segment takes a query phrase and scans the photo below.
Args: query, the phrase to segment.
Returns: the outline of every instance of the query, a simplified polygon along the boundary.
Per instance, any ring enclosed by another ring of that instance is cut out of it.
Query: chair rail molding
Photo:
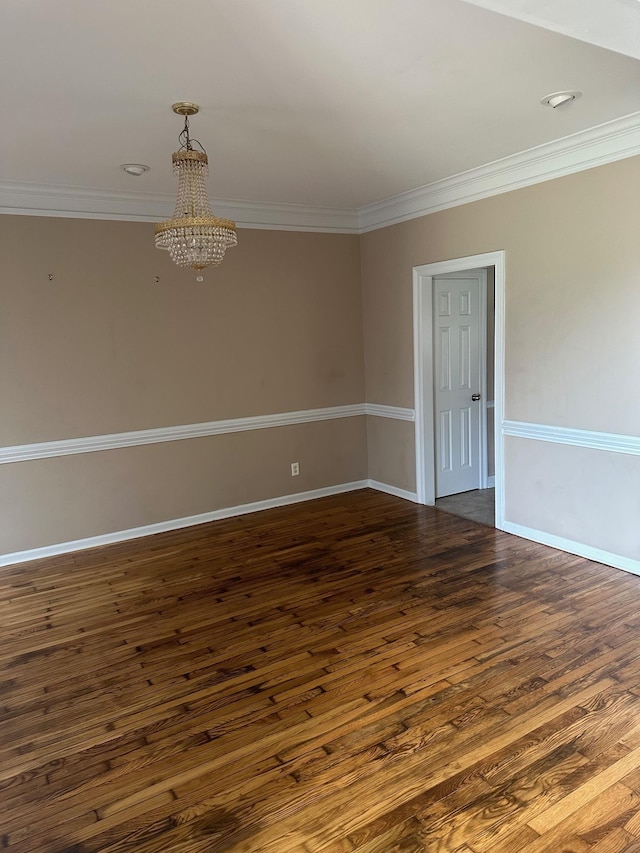
[[[610,433],[524,422],[507,420],[503,422],[503,431],[505,435],[540,441],[591,448],[605,451],[635,455],[640,455],[640,436]]]
[[[4,464],[107,450],[253,430],[352,417],[370,415],[409,421],[414,421],[414,409],[367,403],[358,403],[347,405],[229,419],[124,432],[0,447],[0,464]]]

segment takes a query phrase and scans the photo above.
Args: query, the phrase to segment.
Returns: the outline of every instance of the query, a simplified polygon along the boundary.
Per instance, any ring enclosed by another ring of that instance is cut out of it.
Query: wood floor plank
[[[2,569],[0,580],[0,848],[15,853],[435,853],[619,853],[640,853],[640,579],[401,499],[366,490]]]

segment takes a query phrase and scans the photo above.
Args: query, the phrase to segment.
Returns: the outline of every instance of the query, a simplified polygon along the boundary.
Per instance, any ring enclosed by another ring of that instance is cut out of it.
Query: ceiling
[[[4,118],[0,144],[0,180],[91,192],[174,194],[176,185],[169,162],[181,124],[170,108],[174,100],[195,100],[202,112],[192,120],[192,133],[207,147],[211,162],[210,192],[215,198],[357,210],[373,203],[640,111],[640,0],[282,0],[4,0],[0,5],[0,110]],[[580,89],[585,95],[569,107],[553,110],[540,104],[542,96],[563,89]],[[124,174],[118,166],[130,162],[149,164],[151,171],[138,179]]]
[[[640,0],[467,0],[467,2],[549,29],[562,34],[640,59]]]

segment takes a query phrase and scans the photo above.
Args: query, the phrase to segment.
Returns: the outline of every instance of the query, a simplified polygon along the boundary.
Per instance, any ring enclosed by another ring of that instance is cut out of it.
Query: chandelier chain
[[[184,120],[184,127],[177,138],[180,144],[179,151],[190,151],[194,150],[193,146],[194,144],[198,146],[202,152],[206,154],[206,151],[201,143],[196,139],[191,139],[189,130],[190,128],[188,115],[185,115]]]

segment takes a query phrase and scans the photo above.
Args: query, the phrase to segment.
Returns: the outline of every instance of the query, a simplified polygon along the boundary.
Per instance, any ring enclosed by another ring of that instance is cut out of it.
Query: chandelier
[[[178,178],[178,191],[175,209],[171,219],[158,223],[155,227],[155,243],[157,248],[167,250],[175,263],[179,266],[199,270],[220,264],[224,257],[226,249],[237,244],[236,225],[233,221],[216,217],[212,211],[208,197],[205,180],[208,173],[208,156],[199,141],[190,139],[189,128],[189,116],[199,113],[199,105],[180,101],[172,106],[174,113],[184,116],[184,127],[179,136],[180,149],[172,155],[174,173]],[[194,150],[194,143],[202,150]]]

